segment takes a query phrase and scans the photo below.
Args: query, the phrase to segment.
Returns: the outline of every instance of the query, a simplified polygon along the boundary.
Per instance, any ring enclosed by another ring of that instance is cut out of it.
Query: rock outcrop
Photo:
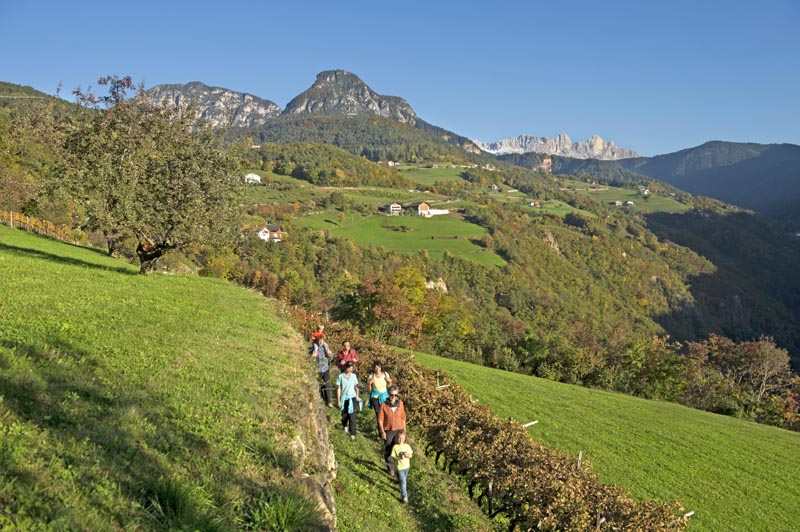
[[[281,114],[281,108],[273,102],[250,94],[237,92],[228,89],[217,87],[211,87],[199,82],[192,82],[183,85],[177,84],[158,85],[146,91],[151,100],[158,103],[165,103],[170,106],[177,107],[185,106],[193,102],[200,117],[207,120],[215,127],[250,127],[259,126]]]
[[[287,104],[284,115],[302,115],[302,114],[339,116],[344,115],[375,115],[399,121],[414,126],[417,120],[416,113],[405,100],[399,97],[379,95],[370,88],[357,75],[341,70],[331,70],[319,73],[314,84]]]
[[[484,150],[495,155],[532,152],[583,159],[617,160],[634,157],[638,157],[638,153],[632,150],[616,146],[613,141],[607,141],[598,135],[594,135],[587,140],[573,143],[568,135],[562,132],[556,138],[540,137],[528,135],[521,135],[515,138],[504,139],[491,143],[473,141]]]

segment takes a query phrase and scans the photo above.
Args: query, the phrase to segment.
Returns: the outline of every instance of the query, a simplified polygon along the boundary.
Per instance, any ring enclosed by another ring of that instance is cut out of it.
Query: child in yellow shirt
[[[408,504],[407,483],[407,478],[410,467],[410,460],[413,455],[411,447],[406,442],[406,432],[401,429],[396,436],[396,444],[392,447],[391,456],[395,460],[397,474],[399,479],[402,499],[404,503]]]

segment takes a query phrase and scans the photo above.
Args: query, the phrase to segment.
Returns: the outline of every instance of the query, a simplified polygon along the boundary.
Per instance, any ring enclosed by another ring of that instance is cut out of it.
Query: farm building
[[[286,233],[282,231],[282,226],[277,224],[268,224],[259,231],[258,236],[261,239],[270,242],[280,242],[286,237]]]

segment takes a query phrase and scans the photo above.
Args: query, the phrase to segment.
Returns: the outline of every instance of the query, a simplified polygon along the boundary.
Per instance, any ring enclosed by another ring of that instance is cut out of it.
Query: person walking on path
[[[356,418],[358,394],[358,380],[354,370],[354,362],[346,362],[345,369],[337,378],[337,405],[341,412],[342,425],[345,431],[350,434],[351,440],[355,440],[356,434]]]
[[[397,474],[400,484],[401,496],[404,504],[408,504],[407,479],[410,467],[410,460],[413,455],[411,447],[406,442],[406,435],[405,431],[399,431],[396,437],[397,443],[392,447],[391,456],[396,464]]]
[[[389,389],[389,399],[385,402],[381,404],[378,414],[378,423],[380,435],[384,441],[384,456],[389,474],[394,477],[395,463],[391,456],[392,447],[397,443],[396,438],[398,433],[405,430],[406,426],[406,413],[403,403],[399,398],[399,389],[396,385],[392,385]]]
[[[330,362],[333,358],[333,354],[327,343],[324,339],[324,335],[321,335],[316,338],[312,347],[312,357],[316,360],[320,387],[320,394],[324,402],[328,407],[332,407],[331,398]]]
[[[315,343],[318,337],[323,336],[324,336],[324,326],[325,325],[321,324],[317,326],[317,327],[311,334],[310,338],[313,345]]]
[[[337,355],[336,360],[336,364],[343,373],[345,366],[348,362],[352,362],[354,365],[360,361],[360,359],[355,349],[352,348],[349,341],[345,340],[343,344],[342,348]]]
[[[374,410],[376,417],[376,424],[381,404],[385,402],[388,398],[388,387],[392,385],[392,380],[388,373],[384,372],[380,361],[373,362],[373,372],[370,376],[368,381],[369,395],[368,406]],[[378,432],[380,435],[380,427],[378,424]]]

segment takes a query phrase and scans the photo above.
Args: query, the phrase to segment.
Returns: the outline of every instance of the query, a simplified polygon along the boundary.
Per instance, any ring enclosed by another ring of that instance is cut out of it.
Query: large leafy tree
[[[239,182],[236,159],[222,147],[220,138],[207,124],[198,120],[193,109],[168,107],[149,100],[140,86],[137,91],[130,77],[114,77],[101,78],[98,83],[108,87],[108,95],[100,97],[91,92],[75,91],[78,103],[95,112],[83,113],[73,120],[57,125],[62,153],[63,172],[58,181],[58,187],[69,190],[71,197],[80,200],[88,227],[104,232],[109,241],[109,251],[113,250],[114,242],[133,237],[143,274],[157,270],[158,260],[167,252],[200,242],[213,243],[223,241],[234,232]]]

